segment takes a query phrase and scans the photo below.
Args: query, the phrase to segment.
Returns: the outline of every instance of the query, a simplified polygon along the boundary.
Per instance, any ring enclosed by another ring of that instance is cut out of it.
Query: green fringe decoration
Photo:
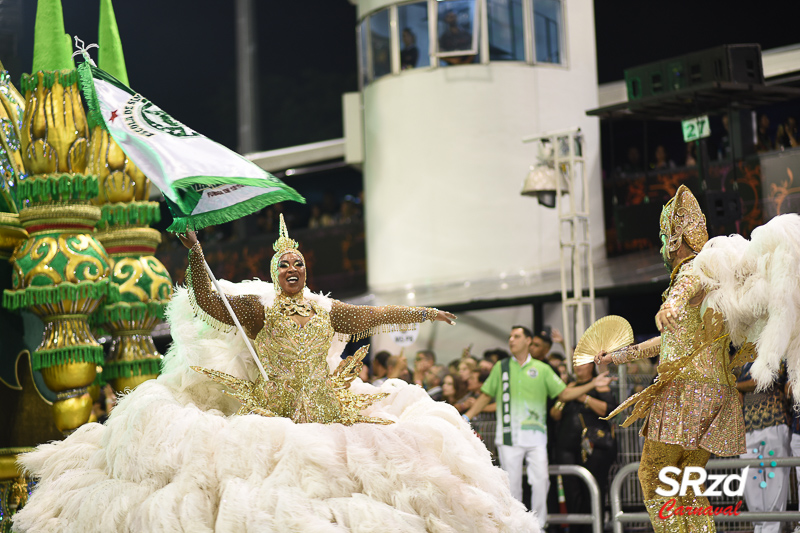
[[[78,82],[79,78],[79,74],[78,70],[61,70],[57,71],[41,71],[43,75],[42,83],[45,88],[51,89],[56,82],[60,81],[62,87],[70,86]],[[20,90],[23,95],[29,91],[34,91],[38,84],[38,73],[22,74],[20,82]]]
[[[108,381],[121,377],[128,378],[143,375],[156,375],[161,373],[161,358],[145,358],[140,360],[116,362],[109,362],[104,366],[102,374],[104,380]]]
[[[102,346],[92,346],[85,345],[78,346],[36,351],[31,353],[31,365],[33,370],[36,371],[68,363],[81,362],[87,362],[102,366],[104,363],[104,352]]]
[[[163,320],[166,318],[165,313],[167,302],[155,301],[157,302],[140,302],[136,303],[120,302],[109,305],[103,306],[100,311],[92,315],[89,319],[91,326],[99,326],[110,322],[125,321],[141,321],[145,319],[146,315],[155,316]]]
[[[65,174],[58,175],[49,175],[45,177],[29,178],[17,181],[17,197],[20,208],[25,200],[29,200],[34,203],[81,201],[87,201],[96,197],[99,193],[99,184],[96,176]]]
[[[97,226],[100,229],[107,229],[112,226],[148,226],[161,220],[160,208],[158,202],[133,202],[124,204],[103,204],[101,207],[101,218]]]
[[[305,199],[292,188],[279,182],[275,185],[284,186],[285,190],[268,192],[245,201],[213,211],[195,215],[183,213],[177,205],[170,201],[166,202],[173,214],[173,222],[166,230],[175,233],[185,232],[187,228],[194,231],[210,226],[218,225],[238,219],[256,212],[267,206],[284,201],[294,201],[305,204]]]
[[[102,117],[100,106],[95,89],[91,66],[88,61],[85,61],[78,66],[77,70],[79,77],[79,84],[87,106],[87,120],[90,130],[95,127],[99,127],[107,131],[109,131]]]
[[[118,301],[120,297],[118,286],[107,279],[96,281],[76,283],[64,282],[54,286],[38,287],[30,287],[18,290],[5,289],[3,296],[3,305],[6,309],[14,311],[36,305],[57,303],[63,300],[76,300],[84,298],[100,299],[107,296],[110,301]]]

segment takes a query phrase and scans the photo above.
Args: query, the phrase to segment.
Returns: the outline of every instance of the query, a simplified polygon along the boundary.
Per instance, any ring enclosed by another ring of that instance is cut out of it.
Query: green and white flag
[[[292,188],[240,155],[187,127],[109,74],[86,61],[78,67],[83,94],[88,104],[90,124],[104,127],[126,154],[163,193],[173,214],[174,220],[168,231],[184,231],[187,227],[197,229],[230,221],[248,215],[274,203],[290,200],[305,203],[305,199]]]

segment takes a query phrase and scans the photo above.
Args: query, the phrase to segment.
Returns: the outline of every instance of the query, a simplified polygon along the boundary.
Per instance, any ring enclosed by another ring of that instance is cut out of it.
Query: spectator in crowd
[[[493,462],[497,463],[497,449],[495,440],[496,430],[496,402],[493,401],[487,405],[476,415],[471,420],[472,427],[491,454],[493,458]],[[490,375],[490,371],[478,369],[471,372],[470,378],[467,384],[467,389],[472,398],[477,399],[481,393],[481,389]]]
[[[336,224],[335,216],[339,209],[337,200],[332,191],[326,191],[323,195],[323,199],[321,204],[321,208],[322,216],[321,214],[322,226],[325,227],[332,226]]]
[[[361,219],[361,215],[356,205],[359,199],[351,195],[346,195],[341,204],[339,213],[336,218],[335,223],[341,225],[351,224],[359,222]]]
[[[775,146],[770,133],[770,121],[767,115],[763,114],[759,116],[758,122],[758,126],[756,134],[757,143],[756,144],[756,152],[765,152],[773,150]]]
[[[466,392],[464,397],[456,405],[457,409],[462,413],[466,412],[475,402],[481,396],[481,389],[491,372],[483,371],[477,368],[470,372],[470,376],[466,382]],[[482,409],[479,413],[494,413],[496,409],[496,403],[492,402]],[[485,420],[485,418],[477,418],[480,420]]]
[[[558,373],[559,366],[565,363],[565,357],[561,353],[557,352],[552,352],[547,355],[546,359],[548,363],[552,366],[554,370]]]
[[[490,374],[491,373],[483,370],[476,369],[471,372],[467,384],[467,390],[476,400],[480,395],[482,386]],[[495,412],[494,406],[497,405],[493,402],[480,412]]]
[[[372,363],[372,368],[373,378],[372,384],[379,387],[386,381],[388,372],[388,361],[392,355],[387,351],[381,351],[376,354]]]
[[[311,207],[311,212],[310,217],[308,223],[308,228],[318,228],[332,225],[332,220],[330,215],[324,215],[321,208],[319,204],[313,204]]]
[[[783,149],[793,148],[798,146],[797,138],[798,136],[797,122],[795,118],[790,116],[787,119],[784,124],[779,125],[776,136],[776,148]]]
[[[494,365],[494,363],[490,360],[485,359],[481,359],[478,363],[478,367],[476,367],[480,370],[485,370],[487,373],[490,372]]]
[[[387,364],[387,379],[400,379],[409,383],[413,383],[412,375],[408,368],[407,357],[402,353],[398,355],[394,355],[389,358]]]
[[[525,326],[512,326],[509,338],[509,349],[513,357],[495,365],[481,390],[481,395],[463,416],[469,420],[478,414],[495,398],[497,405],[497,425],[496,440],[501,467],[508,473],[511,491],[517,499],[522,500],[522,474],[523,462],[527,462],[527,476],[532,490],[530,508],[535,511],[542,527],[547,523],[546,500],[549,486],[546,419],[547,415],[546,402],[548,398],[557,398],[563,402],[571,401],[594,389],[608,386],[610,380],[605,372],[586,384],[567,388],[549,364],[532,358],[529,352],[533,339],[531,332]]]
[[[442,383],[442,392],[443,400],[450,405],[457,406],[457,403],[467,394],[466,385],[461,379],[457,373],[450,372],[444,377]]]
[[[558,364],[557,373],[564,383],[568,383],[573,380],[570,375],[566,364],[564,363]]]
[[[621,171],[625,173],[631,173],[640,172],[643,170],[643,166],[639,149],[635,146],[630,146],[627,151],[626,162],[621,166]]]
[[[459,363],[458,370],[459,375],[462,381],[465,383],[469,380],[470,373],[477,368],[477,360],[471,356],[467,356],[462,358]]]
[[[675,164],[672,160],[668,158],[666,150],[663,145],[658,145],[655,150],[655,156],[653,164],[651,165],[653,169],[657,170],[664,169],[668,169],[675,168]]]
[[[436,364],[436,357],[434,352],[430,350],[421,350],[416,353],[414,368],[413,379],[414,383],[421,386],[427,390],[425,383],[425,378],[428,372]]]
[[[448,10],[444,16],[444,20],[447,27],[443,33],[439,36],[439,48],[441,52],[469,51],[472,47],[472,33],[467,31],[460,26],[458,22],[458,16],[456,12],[452,10]],[[446,63],[453,64],[465,64],[472,63],[474,59],[474,54],[460,56],[443,58]]]
[[[419,51],[416,45],[416,37],[410,28],[403,28],[402,35],[403,48],[400,55],[401,69],[403,70],[416,68],[419,57]]]
[[[371,382],[370,381],[370,368],[367,363],[363,364],[359,372],[359,379],[360,379],[365,383]]]
[[[500,360],[508,358],[509,354],[504,350],[497,348],[485,351],[483,355],[483,359],[491,362],[492,366]]]
[[[467,372],[466,371],[467,379],[461,379],[465,384],[465,393],[456,404],[456,408],[463,414],[474,404],[476,399],[480,396],[480,389],[483,383],[480,379],[481,370],[475,364],[472,369]],[[485,373],[488,377],[488,372]],[[462,373],[460,370],[460,377]]]
[[[617,444],[610,422],[601,419],[609,414],[617,407],[618,403],[608,384],[592,388],[571,401],[564,402],[558,401],[550,410],[551,417],[558,422],[555,438],[555,461],[559,464],[571,464],[584,466],[591,472],[597,481],[600,489],[601,505],[605,505],[605,501],[609,480],[609,470],[617,455]],[[568,509],[568,513],[591,513],[591,501],[587,486],[574,476],[565,476],[563,480]],[[593,363],[574,367],[576,381],[568,385],[568,389],[583,386],[592,382],[597,375],[597,369]],[[591,532],[591,527],[575,525],[570,527],[570,533]]]
[[[686,150],[685,167],[695,167],[697,164],[695,153],[696,149],[696,142],[687,142],[686,145]]]
[[[532,341],[529,348],[531,357],[534,359],[541,361],[545,361],[546,357],[550,350],[553,343],[553,339],[548,331],[544,330],[532,336]]]
[[[740,458],[764,458],[765,463],[763,468],[751,468],[745,482],[744,499],[749,511],[782,511],[786,509],[789,485],[789,467],[772,467],[767,460],[791,456],[790,445],[790,433],[786,412],[786,400],[785,391],[787,379],[785,365],[782,366],[780,375],[769,388],[761,392],[756,392],[756,384],[749,373],[753,363],[747,363],[742,368],[742,372],[737,380],[737,388],[743,396],[743,413],[744,417],[746,453]],[[781,529],[781,522],[754,522],[754,533],[779,533]]]
[[[455,374],[457,375],[458,373],[459,366],[461,361],[460,359],[456,359],[451,361],[450,361],[447,366],[448,370],[448,373]]]
[[[448,371],[443,366],[435,365],[427,371],[423,386],[434,401],[442,401],[443,397],[443,390],[442,383]]]

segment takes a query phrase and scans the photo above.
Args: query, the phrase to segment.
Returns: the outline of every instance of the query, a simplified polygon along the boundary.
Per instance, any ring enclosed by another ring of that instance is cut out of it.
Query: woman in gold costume
[[[342,362],[333,374],[329,373],[326,357],[335,333],[358,337],[367,337],[382,326],[404,327],[426,321],[441,321],[454,325],[455,315],[432,308],[392,306],[376,307],[350,305],[333,299],[328,306],[311,298],[306,288],[306,266],[296,241],[290,239],[281,214],[279,238],[274,245],[275,252],[270,267],[272,282],[277,291],[271,305],[267,305],[256,295],[229,297],[229,303],[250,339],[254,340],[257,353],[267,373],[268,381],[260,375],[253,387],[250,383],[239,383],[232,394],[243,403],[239,414],[255,413],[267,416],[284,416],[297,423],[321,422],[326,423],[340,422],[348,425],[359,422],[391,423],[385,420],[361,416],[360,411],[385,395],[358,395],[349,391],[349,383],[358,375],[366,348]],[[219,294],[215,293],[205,270],[202,248],[192,231],[178,235],[183,244],[190,249],[187,279],[200,314],[209,324],[230,328],[234,323]],[[229,376],[205,369],[198,369],[216,380],[229,386],[238,383]]]
[[[715,532],[713,517],[706,515],[659,517],[659,510],[674,498],[674,506],[708,507],[709,499],[695,495],[691,487],[685,496],[660,496],[655,489],[669,487],[658,480],[659,471],[668,465],[682,469],[688,466],[705,467],[711,453],[720,456],[737,456],[745,450],[743,418],[732,368],[741,362],[732,361],[729,352],[730,340],[720,314],[703,306],[707,290],[693,269],[693,261],[708,240],[705,218],[694,195],[683,185],[662,210],[660,223],[663,259],[671,273],[671,281],[655,320],[661,336],[596,358],[598,364],[620,364],[648,357],[660,356],[657,380],[652,386],[630,398],[611,414],[609,418],[633,405],[633,413],[622,426],[629,425],[638,418],[646,418],[641,434],[645,439],[639,470],[639,476],[646,507],[656,532]]]
[[[356,379],[363,352],[341,361],[342,336],[358,337],[391,327],[406,328],[426,320],[453,321],[454,315],[428,308],[351,306],[305,290],[305,262],[283,228],[271,266],[273,283],[219,281],[249,339],[236,331],[219,295],[211,288],[199,246],[189,234],[182,239],[190,248],[189,289],[178,287],[167,311],[173,342],[164,358],[162,373],[122,397],[105,424],[87,423],[61,442],[42,445],[21,460],[40,481],[27,505],[13,517],[15,532],[121,531],[128,532],[259,532],[380,533],[455,532],[468,531],[510,533],[542,531],[535,516],[511,495],[506,475],[492,464],[489,452],[452,405],[433,401],[421,387],[390,379],[378,388]],[[264,380],[245,343],[252,340],[268,379]]]

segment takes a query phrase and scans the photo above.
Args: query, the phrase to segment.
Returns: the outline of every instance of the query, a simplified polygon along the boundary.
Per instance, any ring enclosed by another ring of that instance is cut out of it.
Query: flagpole
[[[243,336],[244,341],[265,381],[269,381],[268,377],[263,366],[258,357],[247,335],[231,307],[226,294],[222,289],[205,259],[203,257],[203,262],[207,273],[213,284],[216,288],[218,293],[221,297],[222,301],[233,320],[236,326]]]

